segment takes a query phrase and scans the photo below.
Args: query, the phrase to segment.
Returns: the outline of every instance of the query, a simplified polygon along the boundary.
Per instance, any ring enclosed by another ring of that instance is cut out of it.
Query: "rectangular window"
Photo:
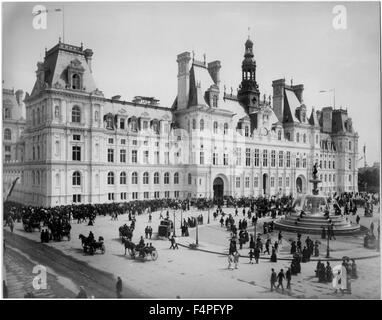
[[[132,192],[132,199],[138,199],[138,192]]]
[[[279,154],[279,167],[283,167],[283,151],[280,151]]]
[[[125,149],[121,149],[120,152],[120,162],[122,163],[126,163],[126,151]]]
[[[155,164],[159,164],[160,159],[159,152],[160,151],[156,151],[154,152]]]
[[[250,166],[251,164],[251,150],[250,148],[246,148],[246,166]]]
[[[223,165],[228,166],[228,154],[224,154],[223,157]]]
[[[290,168],[291,164],[291,155],[289,151],[287,151],[286,156],[286,167],[289,168]]]
[[[159,191],[155,191],[154,193],[154,197],[155,199],[159,199],[160,195]]]
[[[124,130],[125,128],[125,119],[120,119],[120,129]]]
[[[108,138],[108,142],[109,144],[113,144],[114,143],[114,139],[112,138]]]
[[[174,191],[174,196],[175,198],[179,198],[179,191]]]
[[[143,121],[143,130],[147,130],[148,128],[148,122],[147,121]]]
[[[78,141],[82,140],[81,139],[81,135],[76,134],[74,135],[73,136],[73,140]]]
[[[72,160],[75,161],[81,161],[81,147],[79,146],[73,146],[72,149]]]
[[[289,187],[290,182],[290,178],[288,177],[286,177],[286,187]]]
[[[126,143],[126,139],[121,139],[121,144],[125,145]]]
[[[272,150],[271,153],[271,167],[275,167],[276,165],[276,154],[275,150]]]
[[[132,163],[137,163],[137,150],[132,150]]]
[[[113,201],[114,199],[114,193],[108,193],[108,200]]]
[[[165,160],[165,164],[169,164],[169,152],[165,152],[164,155],[165,155],[165,159],[163,160]]]
[[[283,180],[282,177],[280,177],[278,178],[279,184],[278,182],[280,188],[281,186],[282,188],[282,184]]]
[[[300,158],[296,158],[296,168],[299,168],[300,166]]]
[[[122,200],[126,200],[127,198],[127,193],[126,192],[122,192],[120,195],[120,199]]]
[[[134,139],[132,142],[133,145],[137,145],[137,140]]]
[[[147,150],[143,152],[143,162],[146,164],[148,164],[149,160],[149,151]]]
[[[236,148],[236,164],[237,166],[241,166],[241,148]]]
[[[81,194],[74,194],[73,197],[73,203],[80,203],[81,201]]]
[[[170,196],[170,192],[169,191],[165,191],[164,194],[165,194],[165,198],[169,198]]]
[[[149,199],[149,192],[144,192],[144,199]]]
[[[271,181],[270,185],[273,189],[275,185],[275,178],[273,177],[271,177],[271,178],[270,182]]]
[[[213,165],[218,165],[218,154],[217,153],[213,153]]]
[[[263,167],[267,167],[268,163],[268,155],[267,150],[263,150]]]
[[[304,158],[302,164],[304,169],[305,167],[306,169],[307,162],[306,158]],[[329,163],[330,163],[330,162],[329,161]]]
[[[250,186],[250,177],[246,177],[245,180],[245,188],[249,188]]]
[[[108,149],[108,162],[114,162],[114,149]]]
[[[11,160],[11,154],[5,154],[5,160],[6,162],[10,162]]]
[[[254,178],[254,188],[258,188],[259,182],[259,180],[257,176],[255,177]]]
[[[236,188],[240,188],[240,177],[236,177]]]
[[[200,165],[204,165],[204,153],[202,150],[200,153]]]
[[[259,149],[255,149],[254,154],[254,165],[255,167],[259,167]]]

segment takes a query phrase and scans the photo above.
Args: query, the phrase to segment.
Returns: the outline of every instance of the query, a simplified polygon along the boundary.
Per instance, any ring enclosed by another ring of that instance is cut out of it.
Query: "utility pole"
[[[196,219],[196,246],[198,246],[198,223],[199,225],[198,219]]]

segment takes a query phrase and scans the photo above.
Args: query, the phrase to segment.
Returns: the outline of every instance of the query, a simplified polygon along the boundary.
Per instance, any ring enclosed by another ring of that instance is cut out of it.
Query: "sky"
[[[121,95],[123,100],[130,100],[137,95],[157,97],[163,107],[171,107],[177,92],[177,55],[186,51],[195,52],[195,58],[202,61],[205,53],[207,61],[221,60],[221,85],[235,92],[241,80],[241,64],[244,52],[244,44],[249,35],[254,44],[254,53],[257,64],[257,79],[261,94],[272,95],[272,81],[284,77],[289,84],[292,78],[294,84],[304,84],[304,101],[309,110],[333,105],[333,92],[322,93],[318,91],[335,89],[336,107],[346,108],[359,135],[359,151],[362,158],[362,146],[366,144],[367,161],[369,165],[380,160],[381,131],[380,96],[380,10],[378,2],[340,2],[346,9],[346,29],[335,29],[332,22],[336,15],[332,9],[339,3],[319,2],[291,2],[287,3],[247,2],[140,2],[118,2],[30,3],[3,3],[3,46],[2,77],[6,88],[22,89],[30,93],[33,87],[37,62],[43,60],[45,50],[54,46],[63,35],[63,14],[53,10],[64,6],[64,25],[65,43],[91,48],[94,52],[92,64],[93,74],[97,86],[106,96]],[[37,4],[44,4],[48,11],[46,30],[32,28],[33,7]],[[363,167],[363,159],[358,164]]]

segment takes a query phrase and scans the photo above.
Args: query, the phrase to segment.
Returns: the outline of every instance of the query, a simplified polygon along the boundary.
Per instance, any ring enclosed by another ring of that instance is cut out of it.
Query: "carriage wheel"
[[[155,260],[153,261],[157,260],[158,256],[158,252],[156,250],[151,253],[152,260]]]

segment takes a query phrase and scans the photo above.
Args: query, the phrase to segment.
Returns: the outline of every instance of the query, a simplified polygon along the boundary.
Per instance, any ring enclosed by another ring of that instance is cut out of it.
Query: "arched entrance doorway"
[[[218,177],[217,176],[214,180],[213,185],[213,190],[214,198],[217,199],[222,199],[224,194],[224,182],[222,178]]]
[[[268,174],[264,173],[266,174],[263,174],[263,195],[266,195],[267,194],[268,184],[269,183],[268,180]]]
[[[299,193],[304,193],[305,195],[306,191],[306,185],[305,178],[302,176],[298,176],[296,180],[296,192]]]

